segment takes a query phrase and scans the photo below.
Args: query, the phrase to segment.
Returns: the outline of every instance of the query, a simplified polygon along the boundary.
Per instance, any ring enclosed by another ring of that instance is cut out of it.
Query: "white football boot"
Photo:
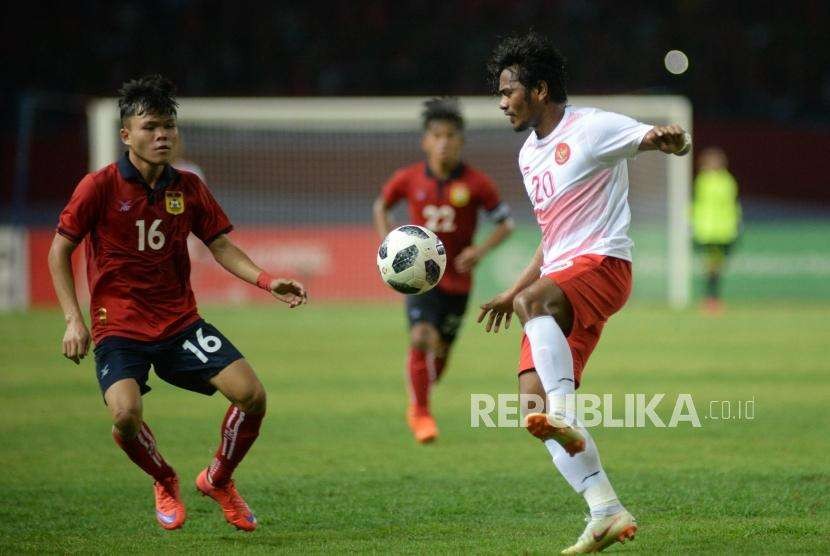
[[[623,509],[621,511],[609,516],[598,518],[586,518],[587,526],[574,545],[563,550],[560,554],[578,554],[599,552],[616,542],[623,543],[627,540],[633,540],[638,527],[635,519],[627,510]]]

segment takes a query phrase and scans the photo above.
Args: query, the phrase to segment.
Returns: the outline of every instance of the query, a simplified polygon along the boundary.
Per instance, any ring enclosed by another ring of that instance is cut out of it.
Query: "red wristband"
[[[263,270],[257,277],[256,285],[260,288],[267,291],[271,291],[270,285],[273,279],[273,277]]]

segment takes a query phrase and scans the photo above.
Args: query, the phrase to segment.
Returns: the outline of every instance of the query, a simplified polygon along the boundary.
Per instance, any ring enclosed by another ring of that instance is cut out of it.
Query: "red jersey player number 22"
[[[467,294],[471,287],[472,279],[470,272],[459,272],[452,261],[468,246],[472,244],[478,220],[478,212],[482,209],[490,213],[506,206],[502,204],[496,187],[487,175],[463,163],[456,167],[447,180],[440,180],[433,176],[425,162],[420,162],[402,168],[396,172],[383,187],[381,195],[386,206],[391,207],[403,199],[407,202],[409,222],[429,229],[436,233],[445,245],[448,263],[445,274],[437,288],[448,293]]]

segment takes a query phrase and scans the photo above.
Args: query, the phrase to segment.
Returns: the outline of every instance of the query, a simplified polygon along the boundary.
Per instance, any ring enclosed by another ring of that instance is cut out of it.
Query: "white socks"
[[[547,396],[549,414],[556,413],[561,418],[564,414],[584,436],[586,443],[584,451],[572,457],[554,440],[545,441],[545,445],[549,451],[558,470],[577,493],[582,493],[590,508],[592,517],[603,517],[618,512],[622,507],[602,467],[596,446],[588,431],[577,422],[576,417],[571,411],[566,412],[566,396],[575,394],[572,354],[565,336],[552,316],[539,316],[528,321],[524,328],[530,344],[535,368]]]
[[[524,329],[530,344],[534,365],[548,398],[563,398],[568,394],[573,394],[575,390],[572,355],[565,336],[552,316],[539,316],[528,321],[525,325]]]
[[[595,443],[585,428],[580,426],[576,428],[584,435],[586,443],[585,450],[572,457],[554,440],[547,440],[544,444],[552,456],[554,464],[565,479],[577,493],[582,494],[590,509],[592,517],[602,517],[616,513],[622,509],[620,502],[602,467]]]

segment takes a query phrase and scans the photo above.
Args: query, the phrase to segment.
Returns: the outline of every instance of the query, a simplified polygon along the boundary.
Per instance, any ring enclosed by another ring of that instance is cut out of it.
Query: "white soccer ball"
[[[421,294],[433,288],[442,277],[446,267],[446,254],[444,245],[433,232],[423,227],[414,225],[404,225],[391,231],[383,241],[378,251],[377,262],[381,277],[388,285],[400,293],[409,294]]]

